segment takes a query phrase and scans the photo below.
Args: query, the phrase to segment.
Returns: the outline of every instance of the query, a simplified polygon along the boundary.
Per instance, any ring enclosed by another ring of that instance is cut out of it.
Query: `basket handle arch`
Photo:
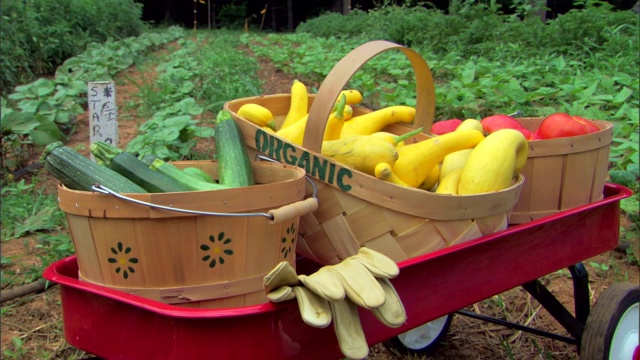
[[[428,134],[433,122],[435,110],[435,89],[431,72],[428,65],[421,55],[408,47],[384,40],[376,40],[358,46],[341,59],[332,69],[322,83],[309,110],[309,119],[304,133],[303,146],[308,149],[320,153],[326,124],[334,105],[340,93],[354,74],[367,62],[379,54],[391,50],[399,50],[407,57],[413,69],[416,82],[416,112],[413,124],[413,129],[423,127],[423,132]]]

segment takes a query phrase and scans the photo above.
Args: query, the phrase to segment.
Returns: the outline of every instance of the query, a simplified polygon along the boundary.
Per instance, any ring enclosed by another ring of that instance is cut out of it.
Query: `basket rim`
[[[285,172],[291,176],[285,180],[238,188],[214,190],[163,193],[137,193],[123,194],[133,199],[165,206],[211,212],[237,213],[242,212],[251,212],[259,210],[269,210],[291,204],[304,198],[306,194],[306,175],[303,169],[288,164],[260,161],[250,161],[259,180],[262,175],[261,171],[268,171]],[[90,217],[105,218],[166,218],[192,216],[200,216],[195,214],[188,214],[156,209],[128,202],[102,193],[69,189],[58,183],[58,205],[65,213]],[[205,164],[215,165],[217,162],[213,160],[175,162],[186,165]]]
[[[613,139],[613,124],[603,120],[591,120],[601,129],[596,132],[578,136],[550,139],[529,141],[529,158],[564,155],[594,150],[610,146]],[[543,117],[522,117],[515,120],[523,120],[526,122],[531,122],[536,123],[543,120]]]

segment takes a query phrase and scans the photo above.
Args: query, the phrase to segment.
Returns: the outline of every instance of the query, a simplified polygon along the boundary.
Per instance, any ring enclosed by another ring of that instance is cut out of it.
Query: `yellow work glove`
[[[293,299],[297,300],[299,311],[304,322],[310,326],[318,328],[323,328],[328,326],[331,322],[331,309],[327,301],[314,293],[310,291],[300,284],[295,271],[288,262],[281,262],[271,271],[265,277],[263,281],[264,288],[268,299],[272,302],[281,302]]]
[[[367,268],[377,280],[384,292],[385,302],[383,305],[371,310],[377,319],[387,326],[396,328],[402,325],[406,320],[406,313],[402,303],[394,287],[388,279],[395,278],[399,273],[399,269],[396,263],[391,259],[380,253],[362,246],[353,258],[357,260]]]
[[[348,297],[344,299],[336,302],[331,301],[329,302],[333,319],[334,329],[342,354],[350,359],[364,359],[369,353],[369,349],[360,320],[357,307]]]
[[[334,324],[334,329],[342,354],[352,359],[361,359],[368,355],[369,349],[360,322],[357,306],[371,310],[377,319],[387,326],[392,327],[399,327],[406,321],[406,312],[398,295],[389,280],[399,274],[399,269],[396,263],[384,255],[367,248],[361,248],[357,255],[352,256],[335,265],[325,266],[309,276],[299,274],[298,279],[310,290],[329,302]]]

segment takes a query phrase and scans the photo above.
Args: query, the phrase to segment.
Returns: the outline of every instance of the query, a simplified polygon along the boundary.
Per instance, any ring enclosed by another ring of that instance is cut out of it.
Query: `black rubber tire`
[[[421,327],[432,326],[440,319],[438,319],[420,326],[390,339],[385,344],[388,348],[392,348],[403,354],[428,355],[432,355],[435,351],[439,349],[449,330],[454,314],[444,315],[444,322],[436,336],[426,343],[418,345],[414,344],[409,347],[402,339],[405,335],[413,331],[421,331]]]
[[[619,360],[610,358],[612,341],[615,332],[623,316],[627,310],[633,307],[635,310],[640,302],[640,287],[627,283],[613,283],[610,287],[603,292],[598,298],[591,311],[587,319],[580,346],[580,360]],[[637,322],[632,326],[637,326]]]

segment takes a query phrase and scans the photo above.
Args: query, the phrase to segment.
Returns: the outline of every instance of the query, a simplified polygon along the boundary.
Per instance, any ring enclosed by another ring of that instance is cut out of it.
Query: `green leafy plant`
[[[1,191],[3,205],[0,209],[2,220],[2,237],[3,241],[21,237],[27,234],[42,233],[61,229],[66,222],[64,214],[58,207],[57,200],[55,195],[45,193],[43,186],[37,178],[28,183],[24,180],[5,184]]]
[[[257,72],[258,66],[255,59],[245,57],[237,48],[239,41],[236,33],[221,31],[204,46],[199,42],[191,39],[182,39],[179,43],[180,49],[172,54],[168,61],[158,66],[156,70],[159,74],[155,83],[138,84],[144,103],[148,106],[147,110],[154,112],[152,118],[139,127],[138,134],[127,146],[126,150],[141,156],[152,154],[166,161],[199,158],[213,158],[214,154],[198,153],[195,149],[199,139],[212,140],[214,132],[212,114],[218,112],[226,101],[236,98],[258,95],[260,86],[255,77],[245,75]]]
[[[28,84],[17,86],[7,99],[2,98],[1,128],[2,132],[2,150],[0,154],[0,167],[3,177],[23,167],[25,162],[39,146],[43,146],[53,142],[63,140],[75,130],[75,117],[84,112],[86,103],[86,81],[110,80],[111,76],[133,64],[136,57],[182,35],[180,28],[170,28],[162,33],[146,33],[136,38],[129,38],[119,41],[109,41],[104,44],[91,43],[84,52],[67,60],[58,68],[54,79],[41,78]]]
[[[75,248],[72,240],[69,234],[65,233],[58,234],[43,234],[38,238],[38,242],[34,247],[39,250],[38,257],[41,261],[42,264],[50,264],[60,259],[73,255],[75,252]]]
[[[29,349],[25,348],[23,340],[19,337],[12,337],[11,340],[13,349],[7,349],[3,351],[3,355],[7,356],[7,358],[14,359],[26,359],[26,356]]]
[[[610,270],[610,266],[606,264],[602,263],[595,262],[591,261],[593,262],[589,262],[589,265],[598,270],[601,272],[606,272]]]
[[[140,35],[147,27],[141,18],[142,5],[131,0],[106,0],[98,2],[79,0],[62,0],[54,2],[42,2],[11,0],[1,2],[1,11],[4,20],[0,23],[0,41],[2,48],[0,55],[0,93],[6,93],[16,85],[34,80],[34,77],[50,73],[67,59],[81,53],[90,42],[102,43],[111,38],[123,38]]]

